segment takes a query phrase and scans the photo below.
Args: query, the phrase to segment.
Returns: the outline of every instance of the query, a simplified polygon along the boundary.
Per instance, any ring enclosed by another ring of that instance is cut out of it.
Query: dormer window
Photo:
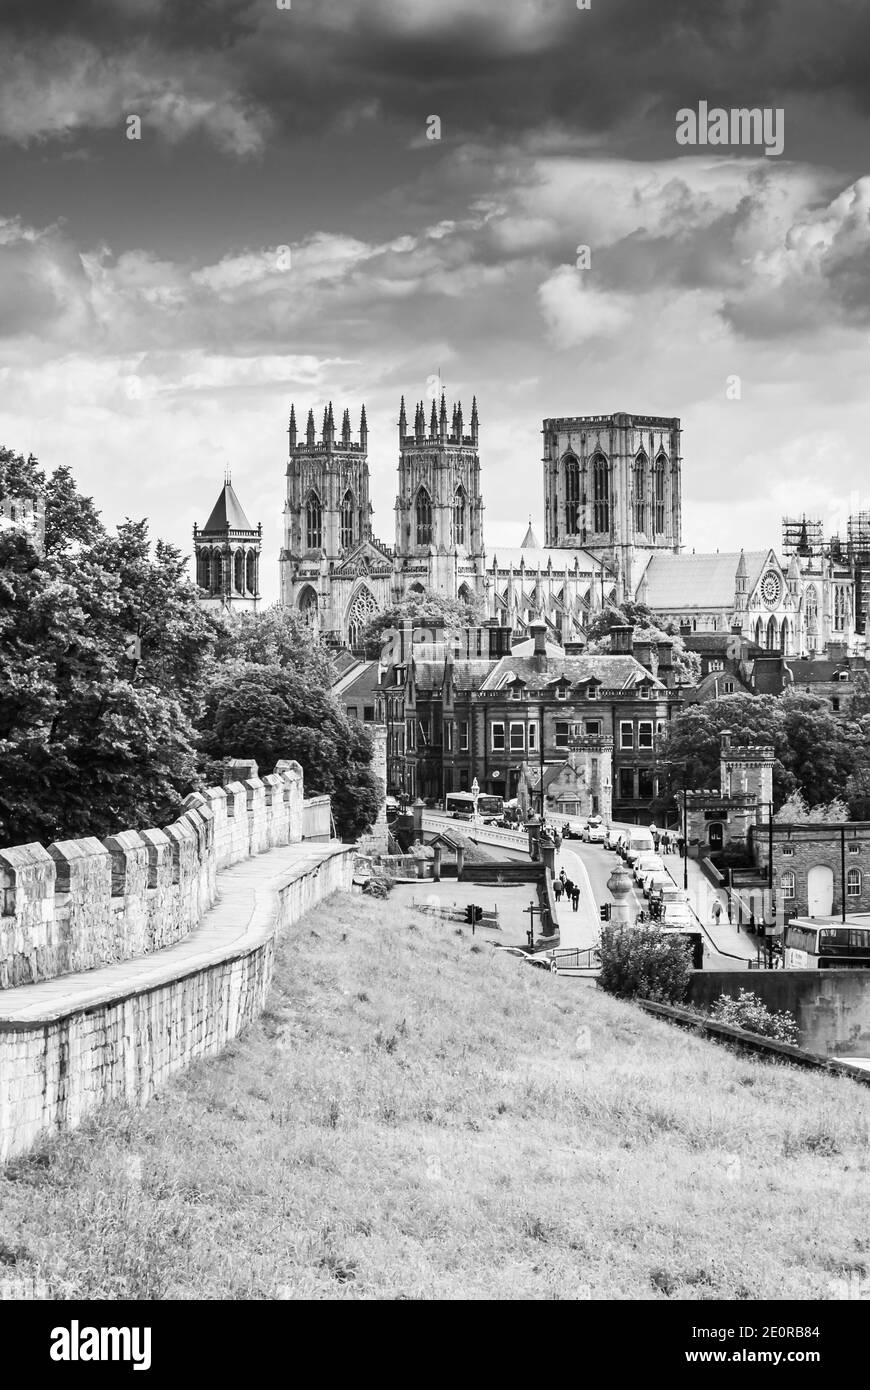
[[[514,686],[511,690],[511,700],[520,700],[522,697],[522,687],[518,686]]]
[[[567,688],[563,686],[558,686],[556,692],[556,698],[559,700],[565,700],[567,697]]]
[[[640,698],[648,700],[650,695],[650,690],[648,685],[642,685],[639,689]]]
[[[597,688],[594,684],[590,684],[587,689],[587,700],[593,700],[597,699]]]

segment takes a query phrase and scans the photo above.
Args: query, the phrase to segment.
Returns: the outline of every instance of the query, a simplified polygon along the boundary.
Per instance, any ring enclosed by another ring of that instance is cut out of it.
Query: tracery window
[[[564,461],[565,497],[565,512],[566,534],[571,535],[579,534],[580,526],[579,516],[580,502],[580,465],[578,459],[572,455],[568,455]]]
[[[665,529],[665,478],[667,461],[664,455],[659,455],[656,461],[654,471],[654,503],[655,519],[654,528],[657,533],[662,533]]]
[[[344,496],[341,507],[340,520],[340,544],[343,549],[347,549],[352,546],[354,539],[354,501],[352,493],[349,488]]]
[[[466,545],[466,495],[461,483],[456,489],[453,502],[453,543],[457,545]]]
[[[647,475],[647,460],[645,455],[642,451],[635,459],[633,474],[634,490],[634,520],[635,532],[644,533],[646,529],[646,497]]]
[[[432,540],[432,507],[430,494],[425,487],[421,487],[418,492],[416,502],[416,545],[429,545]]]
[[[610,533],[610,470],[608,461],[600,454],[595,457],[593,464],[593,528],[596,534]]]
[[[312,492],[309,496],[306,505],[306,549],[311,550],[320,549],[322,545],[322,509],[320,500],[316,493]]]

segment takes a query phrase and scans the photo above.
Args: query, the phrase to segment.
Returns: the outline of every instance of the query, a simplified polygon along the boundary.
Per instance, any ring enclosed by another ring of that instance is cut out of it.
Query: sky
[[[290,401],[301,423],[332,399],[337,419],[367,407],[375,535],[392,544],[399,400],[427,399],[439,372],[449,404],[478,397],[487,546],[519,544],[530,516],[542,533],[541,421],[546,417],[624,411],[682,418],[684,544],[697,550],[778,547],[782,514],[820,516],[829,535],[870,498],[870,171],[870,4],[856,0],[592,0],[351,0],[77,0],[4,0],[0,22],[0,444],[37,455],[47,470],[67,463],[109,523],[147,515],[154,532],[190,552],[192,524],[205,522],[228,468],[249,518],[263,524],[262,588],[267,601],[277,597]],[[782,111],[783,153],[771,157],[761,145],[679,145],[676,113],[702,104]]]

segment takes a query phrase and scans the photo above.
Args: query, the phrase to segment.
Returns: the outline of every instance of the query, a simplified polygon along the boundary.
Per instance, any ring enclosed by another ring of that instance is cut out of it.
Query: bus
[[[474,796],[469,792],[455,792],[446,794],[445,801],[445,813],[460,816],[471,816],[474,811]],[[504,799],[501,795],[480,793],[477,799],[477,811],[483,817],[500,818],[504,813]]]
[[[819,923],[804,919],[786,925],[784,939],[784,969],[870,969],[870,923],[867,927],[831,922]]]

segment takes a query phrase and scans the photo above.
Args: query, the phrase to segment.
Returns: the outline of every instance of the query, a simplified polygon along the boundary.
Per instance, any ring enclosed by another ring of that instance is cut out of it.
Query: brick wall
[[[303,774],[298,762],[282,762],[272,776],[254,777],[187,797],[183,816],[163,830],[123,831],[102,841],[95,838],[53,843],[46,848],[37,843],[0,850],[0,990],[147,954],[186,937],[214,902],[216,875],[221,868],[278,845],[299,842],[303,836]]]

